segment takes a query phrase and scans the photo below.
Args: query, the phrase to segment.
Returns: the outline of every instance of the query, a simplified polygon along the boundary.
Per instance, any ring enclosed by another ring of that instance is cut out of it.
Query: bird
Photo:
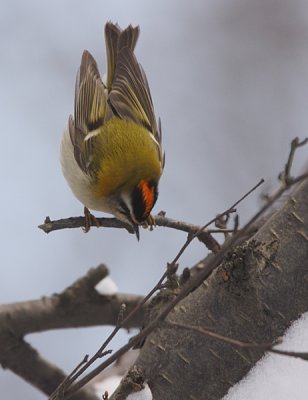
[[[158,196],[158,184],[164,169],[165,157],[162,147],[161,119],[156,120],[152,98],[146,75],[134,52],[139,33],[139,26],[134,27],[130,25],[122,30],[117,23],[107,22],[104,29],[106,49],[107,73],[101,78],[96,61],[89,51],[85,50],[82,55],[80,66],[77,75],[75,89],[74,114],[70,116],[62,138],[60,154],[63,175],[76,198],[83,204],[86,221],[84,230],[87,232],[90,228],[92,218],[96,219],[89,210],[100,211],[114,215],[118,219],[130,225],[139,240],[139,225],[153,225],[154,219],[150,214]]]

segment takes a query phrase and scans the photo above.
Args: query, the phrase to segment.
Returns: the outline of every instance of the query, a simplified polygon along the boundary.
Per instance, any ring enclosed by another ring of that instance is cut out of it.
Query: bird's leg
[[[153,230],[154,226],[156,226],[155,222],[155,218],[150,214],[144,222],[143,221],[142,227],[145,229],[150,228],[151,232]]]
[[[85,225],[85,226],[83,229],[84,233],[90,232],[89,231],[92,225],[92,222],[94,222],[98,228],[99,226],[100,228],[100,224],[96,217],[92,214],[91,213],[88,208],[84,206]]]

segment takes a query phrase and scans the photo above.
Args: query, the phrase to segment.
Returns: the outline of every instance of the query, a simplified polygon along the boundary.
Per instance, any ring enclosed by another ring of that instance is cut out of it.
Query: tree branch
[[[206,283],[198,287],[179,303],[164,323],[160,323],[155,331],[148,337],[136,363],[145,373],[146,378],[149,382],[154,399],[195,398],[217,399],[223,397],[231,386],[238,382],[262,356],[265,350],[258,348],[253,349],[245,348],[237,349],[232,345],[217,340],[217,338],[202,337],[196,332],[181,332],[168,324],[169,318],[173,322],[187,325],[206,326],[212,331],[218,331],[225,337],[235,337],[244,342],[254,342],[271,343],[281,336],[294,320],[307,310],[308,287],[306,282],[308,263],[308,179],[298,185],[286,203],[270,217],[249,242],[244,243],[233,249],[224,262]],[[212,371],[220,370],[219,379]],[[153,317],[158,313],[154,308]]]
[[[139,306],[129,320],[123,320],[121,327],[126,328],[139,327],[143,324],[145,307],[141,304],[143,297],[118,294],[111,296],[99,295],[93,287],[108,274],[108,270],[103,264],[95,268],[91,269],[85,276],[79,279],[61,293],[35,300],[10,304],[0,305],[0,362],[3,367],[9,369],[45,393],[50,395],[59,384],[64,380],[66,375],[59,369],[44,359],[27,343],[22,339],[26,334],[45,331],[51,329],[105,325],[116,325],[119,313],[125,303],[128,314]],[[74,399],[92,400],[96,398],[85,390],[73,396]]]
[[[94,286],[108,274],[108,270],[103,264],[96,268],[90,269],[87,275],[79,279],[71,286],[66,289],[61,293],[35,300],[8,304],[0,305],[0,325],[4,324],[9,326],[9,328],[17,337],[22,337],[26,334],[54,329],[103,325],[116,325],[119,312],[122,304],[125,304],[128,313],[142,300],[142,297],[133,295],[118,294],[110,296],[104,296],[97,293]],[[125,323],[123,327],[128,329],[141,326],[144,316],[144,310],[142,307],[135,316]]]
[[[219,244],[211,234],[214,233],[225,233],[226,229],[214,229],[202,230],[203,227],[168,218],[164,215],[164,211],[154,217],[156,226],[165,227],[182,231],[191,234],[195,234],[199,232],[197,236],[200,241],[206,245],[209,250],[216,252],[219,250]],[[37,227],[41,229],[47,234],[53,231],[65,229],[80,228],[84,228],[86,222],[85,217],[72,217],[53,221],[48,217],[46,217],[45,222]],[[135,234],[135,232],[130,225],[123,222],[115,218],[105,218],[103,217],[99,218],[97,217],[89,221],[90,226],[95,227],[113,228],[126,229],[130,234]]]
[[[201,284],[203,280],[207,278],[211,273],[218,266],[232,246],[243,238],[251,224],[255,221],[259,214],[256,214],[243,228],[227,241],[226,241],[217,254],[211,254],[198,265],[203,264],[203,268],[185,285],[180,290],[176,297],[172,296],[172,300],[165,306],[164,306],[160,312],[156,312],[156,316],[139,334],[131,338],[130,342],[114,353],[91,372],[67,389],[66,394],[67,398],[69,398],[77,391],[108,366],[128,350],[142,341],[154,330],[159,323],[163,321],[166,317],[181,300],[185,298],[188,294]],[[162,277],[160,281],[161,283],[171,269],[175,274],[176,268],[176,263],[193,238],[197,236],[195,233],[192,238],[188,238],[183,247],[182,247],[172,263],[167,266],[167,270]],[[207,225],[213,222],[222,215],[234,212],[234,207],[232,206],[212,220],[200,229],[205,229]],[[239,200],[235,203],[236,205],[245,198],[263,182],[263,179],[259,183]],[[263,209],[265,210],[271,205],[269,204]],[[166,299],[162,301],[165,303]]]
[[[250,227],[281,195],[288,187],[282,187],[275,195],[251,220],[248,224],[227,241],[217,255],[208,258],[203,264],[204,266],[203,271],[195,276],[189,284],[180,291],[179,295],[168,304],[164,309],[141,333],[133,338],[130,343],[124,346],[93,371],[79,381],[70,388],[68,388],[67,395],[69,397],[80,388],[94,376],[112,362],[124,352],[135,344],[141,339],[145,337],[152,332],[156,325],[164,319],[180,300],[184,299],[193,289],[197,288],[200,284],[220,263],[227,252],[231,247],[242,239]],[[188,239],[176,258],[174,264],[176,263],[177,259],[189,244],[192,239],[197,236],[198,232],[197,232],[191,236],[193,237]],[[207,225],[201,228],[202,229],[206,228]],[[263,182],[261,181],[256,187]]]
[[[54,389],[65,377],[65,373],[64,372],[41,357],[38,352],[22,339],[17,336],[6,327],[1,324],[0,333],[1,352],[0,357],[1,366],[5,369],[9,369],[16,374],[46,394],[51,394]],[[97,397],[88,390],[82,389],[81,391],[75,394],[71,399],[78,400],[97,400]]]
[[[285,169],[285,174],[282,180],[283,186],[279,189],[275,195],[271,197],[269,203],[262,208],[250,222],[246,226],[229,238],[219,251],[218,251],[219,247],[212,252],[219,252],[217,254],[213,254],[208,257],[199,264],[203,264],[203,269],[189,279],[179,291],[177,296],[172,298],[167,305],[163,304],[163,305],[157,303],[156,311],[154,312],[155,306],[152,310],[152,314],[154,317],[141,333],[133,338],[132,341],[110,357],[109,359],[104,362],[97,368],[87,376],[79,381],[68,390],[66,394],[70,397],[88,381],[93,376],[100,370],[101,370],[107,365],[108,365],[127,349],[131,347],[138,342],[143,338],[143,339],[150,335],[146,342],[145,348],[149,347],[149,343],[151,345],[155,345],[151,347],[156,347],[156,343],[150,340],[158,337],[158,341],[163,340],[169,340],[169,336],[168,334],[161,335],[161,332],[168,329],[166,321],[165,324],[163,321],[168,315],[171,311],[173,316],[179,316],[178,309],[180,307],[182,314],[180,313],[181,317],[186,317],[185,311],[185,305],[189,306],[189,299],[196,293],[200,291],[203,286],[201,284],[204,279],[208,277],[211,273],[220,263],[226,255],[231,249],[235,244],[239,244],[243,239],[246,232],[247,233],[249,227],[268,209],[269,209],[270,205],[274,203],[286,189],[288,189],[290,185],[302,180],[307,177],[307,174],[303,174],[301,177],[294,179],[290,177],[290,170],[293,158],[293,155],[289,157],[288,165]],[[248,285],[250,289],[254,289],[252,295],[248,289],[248,299],[255,294],[256,291],[259,296],[262,290],[262,286],[265,287],[266,285],[261,278],[263,267],[259,268],[260,260],[256,258],[256,254],[262,258],[262,257],[266,259],[266,268],[268,265],[272,266],[281,272],[281,268],[279,264],[276,264],[276,256],[279,258],[280,255],[275,243],[279,241],[280,239],[279,235],[280,231],[278,233],[273,229],[271,229],[270,234],[276,238],[274,239],[272,238],[271,242],[268,244],[261,243],[261,245],[257,242],[257,246],[254,240],[250,241],[247,246],[245,245],[240,246],[232,253],[237,255],[237,251],[240,251],[239,263],[235,258],[230,261],[228,258],[220,269],[222,268],[224,270],[218,272],[222,273],[219,280],[222,277],[224,284],[222,285],[220,280],[217,289],[221,291],[225,283],[229,289],[228,285],[232,285],[236,288],[235,292],[239,291],[241,293],[242,290],[245,295]],[[146,378],[149,379],[149,373],[153,373],[152,369],[154,365],[142,365],[142,357],[143,353],[146,354],[146,350],[142,350],[141,356],[137,363],[138,368],[145,372]],[[199,237],[203,230],[206,226],[192,232],[190,230],[188,239],[183,247],[183,252],[194,237]],[[250,348],[249,358],[248,356],[251,366],[255,360],[260,356],[260,350],[264,351],[264,347],[263,349],[255,349],[255,354]],[[307,223],[304,222],[305,216],[302,218],[301,214],[296,211],[292,211],[292,215],[298,222],[302,222],[307,229]],[[212,286],[213,281],[215,287],[215,280],[217,277],[218,273],[217,271],[213,276],[210,281],[210,287],[207,283],[203,285],[208,287],[208,290],[206,291],[206,295],[211,292]],[[281,311],[279,315],[284,317],[284,322],[287,321],[285,324],[281,323],[280,330],[284,330],[290,322],[290,318],[286,318]],[[303,229],[297,232],[302,238],[308,242],[308,237],[307,230]],[[264,302],[262,305],[262,311],[266,314],[270,313],[268,304]],[[246,361],[246,368],[247,366],[247,355],[242,352],[237,352],[241,359]],[[159,379],[161,380],[161,377],[169,383],[172,381],[169,375],[164,373]],[[291,197],[293,203],[294,209],[298,202],[302,206],[300,201],[296,200],[296,196]],[[116,220],[112,219],[101,219],[106,221],[107,220],[106,224],[110,223],[112,227]],[[216,358],[220,358],[217,352],[210,348],[210,353],[214,354]],[[167,399],[166,395],[169,391],[162,391],[157,398],[162,398],[163,392],[166,399]],[[213,322],[213,315],[207,313],[206,317]],[[159,335],[153,336],[153,330],[158,326],[159,326],[156,332]],[[161,342],[157,346],[160,350],[165,347]],[[155,382],[157,370],[154,373],[154,379],[152,375],[150,378],[154,382]],[[257,266],[257,272],[251,267],[254,262]],[[270,333],[274,335],[277,333],[275,329],[270,329]],[[256,290],[260,280],[262,283],[261,287]],[[265,279],[273,272],[271,271],[267,272]],[[243,369],[241,364],[242,363],[238,362],[239,368],[237,369]],[[46,224],[52,224],[53,222],[48,219]],[[171,222],[171,224],[175,225],[179,222],[175,221]],[[238,327],[236,322],[234,327],[235,331]],[[248,346],[242,346],[247,352]],[[184,393],[180,390],[179,394],[181,397]],[[160,308],[160,312],[157,313],[158,304]],[[267,223],[261,228],[263,229],[269,224]],[[193,304],[197,302],[197,298],[193,300]],[[215,247],[215,241],[210,245]],[[67,301],[66,295],[62,300]],[[187,227],[187,223],[184,229],[192,229]],[[59,226],[63,226],[66,224],[60,223]],[[222,315],[223,314],[219,313],[215,317]],[[302,144],[301,143],[297,143],[297,147]],[[166,218],[161,215],[157,217]],[[242,343],[248,339],[244,338]],[[181,301],[181,305],[177,306],[180,301]],[[166,346],[171,349],[173,346]],[[174,390],[173,393],[172,391],[172,399],[174,395]],[[256,332],[251,332],[252,336]],[[249,282],[244,281],[248,278]],[[191,395],[190,390],[187,394]],[[243,262],[243,253],[245,257]],[[249,261],[249,255],[252,258]],[[191,370],[195,370],[195,368],[190,368]],[[255,238],[259,237],[255,234]],[[207,307],[206,303],[203,307]],[[185,360],[185,356],[181,359]],[[113,221],[113,222],[108,222],[108,220]],[[246,270],[243,273],[242,269]],[[266,319],[266,316],[261,315]],[[176,372],[176,367],[173,371]],[[53,221],[57,223],[60,221]],[[206,244],[207,239],[206,237],[205,242]],[[181,255],[182,248],[179,255]],[[116,317],[119,316],[117,312]],[[229,330],[230,328],[228,325],[227,327]],[[198,397],[201,392],[196,396]],[[277,216],[277,212],[276,214],[273,216]],[[167,223],[170,223],[170,219]],[[166,224],[166,221],[162,222]],[[122,227],[126,228],[128,227],[123,226]],[[57,229],[63,229],[58,227]],[[301,286],[299,290],[302,290]],[[200,296],[199,299],[203,299]],[[194,304],[197,306],[200,304]],[[191,325],[191,321],[188,323]],[[243,323],[239,325],[243,326]],[[206,346],[206,350],[207,348],[210,346]],[[224,385],[220,386],[224,388]],[[73,227],[71,226],[65,226],[68,227]],[[306,197],[308,194],[306,192]],[[290,221],[287,219],[288,223]],[[49,226],[47,230],[51,227]],[[174,260],[174,265],[176,262]],[[257,276],[258,272],[260,274]],[[256,299],[254,297],[254,302]],[[173,308],[175,310],[172,312]],[[189,315],[188,319],[191,317]],[[243,317],[238,318],[238,320]],[[222,323],[221,325],[225,327]],[[247,327],[247,332],[249,331]],[[160,389],[158,389],[158,394]],[[227,294],[230,296],[230,293]],[[166,302],[166,299],[163,301]],[[245,318],[248,319],[245,315]],[[183,322],[186,324],[186,321]],[[300,187],[303,185],[299,185]],[[50,231],[54,229],[50,229]],[[249,306],[251,307],[251,303]],[[263,332],[261,329],[261,333]],[[172,337],[171,333],[170,337]]]

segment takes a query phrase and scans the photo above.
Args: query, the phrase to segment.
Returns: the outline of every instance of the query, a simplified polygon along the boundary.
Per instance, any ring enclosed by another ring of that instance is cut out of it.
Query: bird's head
[[[158,196],[158,182],[154,179],[141,179],[133,188],[127,189],[120,193],[117,202],[116,210],[114,211],[114,215],[122,221],[130,224],[133,228],[136,234],[138,241],[139,239],[139,225],[145,222],[149,216]]]

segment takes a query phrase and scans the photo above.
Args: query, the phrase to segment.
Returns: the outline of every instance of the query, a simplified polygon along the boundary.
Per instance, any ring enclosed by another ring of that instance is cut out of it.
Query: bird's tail
[[[131,24],[125,29],[123,30],[116,24],[109,22],[105,24],[105,39],[106,43],[107,63],[107,77],[106,84],[108,92],[111,90],[112,84],[114,77],[115,72],[117,55],[122,48],[127,47],[133,52],[139,35],[139,26],[133,28]]]

